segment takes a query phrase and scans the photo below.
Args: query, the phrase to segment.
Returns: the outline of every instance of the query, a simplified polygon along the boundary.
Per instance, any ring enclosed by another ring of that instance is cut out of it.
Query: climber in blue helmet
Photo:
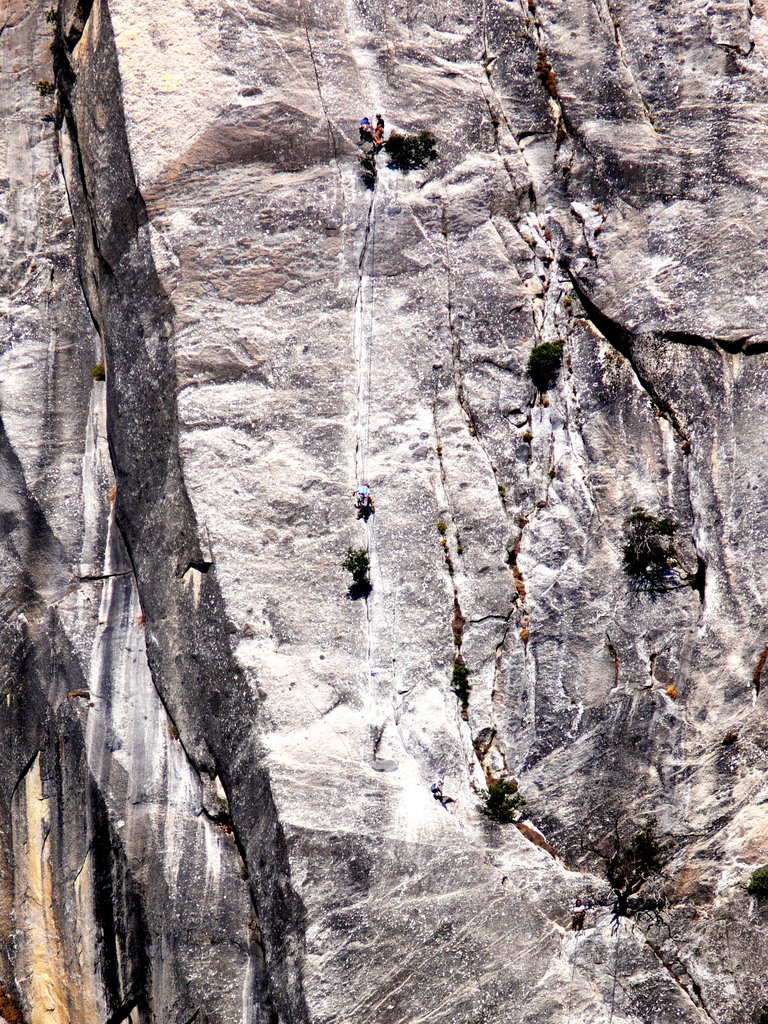
[[[435,800],[437,800],[446,810],[449,803],[455,802],[454,798],[444,795],[443,789],[444,785],[444,781],[442,777],[438,777],[431,787],[431,792]]]
[[[371,490],[368,484],[364,482],[360,484],[354,493],[355,497],[357,512],[357,518],[367,520],[371,514],[375,513],[375,505]]]
[[[363,117],[360,122],[359,130],[361,143],[373,142],[373,130],[370,121],[368,117]]]

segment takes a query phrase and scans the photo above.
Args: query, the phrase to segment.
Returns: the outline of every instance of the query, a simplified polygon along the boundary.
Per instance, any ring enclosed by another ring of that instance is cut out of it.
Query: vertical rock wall
[[[113,0],[8,0],[1,35],[3,267],[0,414],[3,687],[0,798],[0,1011],[32,1021],[319,1022],[752,1021],[763,1011],[764,912],[743,886],[766,857],[762,480],[766,327],[762,303],[765,5],[617,2],[291,3]],[[599,858],[617,823],[629,834],[651,815],[671,844],[667,866],[639,895],[663,910],[610,929],[611,896]],[[634,593],[622,568],[627,516],[635,505],[676,520],[681,586],[656,596]],[[394,130],[434,132],[438,159],[405,176],[378,154],[374,180],[362,174],[356,122],[380,110]],[[487,779],[512,776],[527,798],[525,827],[494,825],[480,814]],[[547,394],[537,394],[525,369],[534,345],[562,340],[564,366]],[[373,592],[351,601],[341,561],[350,544],[370,553]],[[349,493],[362,478],[373,484],[378,512],[367,524],[355,521]],[[566,933],[570,901],[587,893],[597,905],[582,936]],[[450,687],[456,658],[470,669],[466,709]],[[437,773],[456,800],[448,813],[428,793]]]

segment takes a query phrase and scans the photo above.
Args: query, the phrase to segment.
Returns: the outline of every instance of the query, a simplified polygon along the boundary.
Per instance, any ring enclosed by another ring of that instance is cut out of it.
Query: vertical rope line
[[[367,355],[367,365],[365,369],[365,422],[363,432],[363,449],[361,461],[364,482],[368,482],[370,437],[372,378],[372,355],[375,319],[375,285],[376,193],[374,189],[371,210],[370,230],[371,248],[369,301],[369,321]],[[366,598],[369,685],[375,676],[373,629],[373,594]],[[372,564],[377,563],[376,550],[375,514],[366,520],[369,556]]]
[[[616,939],[616,951],[614,963],[614,973],[611,1000],[611,1007],[610,1011],[609,1024],[612,1024],[614,1013],[615,993],[616,989],[619,951],[620,933],[621,924],[619,920],[617,924]]]
[[[368,473],[368,459],[370,444],[370,431],[372,379],[372,352],[374,336],[375,314],[375,279],[376,269],[375,256],[376,234],[376,194],[374,190],[371,217],[371,257],[369,305],[370,309],[369,321],[368,354],[366,380],[366,416],[363,464],[364,474]]]
[[[581,933],[577,932],[574,953],[572,971],[569,988],[569,992],[567,1014],[567,1024],[569,1024],[571,1017],[572,995],[579,944],[579,938],[581,937]]]

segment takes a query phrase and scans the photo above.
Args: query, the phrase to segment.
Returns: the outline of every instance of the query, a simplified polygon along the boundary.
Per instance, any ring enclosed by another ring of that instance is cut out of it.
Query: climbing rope
[[[612,1024],[614,1014],[615,994],[617,981],[618,963],[621,924],[620,919],[617,916],[615,925],[616,933],[616,951],[614,961],[614,969],[610,1011],[609,1024]]]
[[[376,192],[374,188],[371,207],[370,236],[371,260],[370,265],[369,322],[367,353],[367,364],[365,368],[365,417],[363,451],[361,460],[364,470],[364,478],[367,482],[368,464],[370,449],[370,434],[372,378],[372,353],[374,337],[375,309],[375,253],[376,231]],[[368,629],[368,659],[369,681],[371,684],[376,674],[374,664],[373,617],[373,598],[370,594],[367,603]],[[376,517],[375,512],[366,522],[370,563],[379,565],[376,541]]]
[[[571,977],[569,987],[567,1014],[567,1024],[569,1024],[571,1017],[572,997],[575,974],[579,945],[579,939],[582,933],[580,932],[576,932],[576,937],[573,961]]]
[[[367,473],[370,442],[370,414],[372,367],[372,353],[374,336],[375,310],[375,281],[376,267],[375,262],[376,230],[376,192],[374,187],[372,200],[370,233],[371,241],[370,291],[369,306],[369,323],[366,376],[366,393],[365,398],[366,418],[363,462],[365,474]]]

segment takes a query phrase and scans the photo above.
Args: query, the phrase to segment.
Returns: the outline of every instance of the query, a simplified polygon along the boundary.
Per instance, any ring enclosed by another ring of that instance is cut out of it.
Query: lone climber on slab
[[[442,778],[438,778],[431,786],[431,791],[434,799],[439,801],[446,810],[449,803],[455,802],[454,798],[443,795],[444,780]]]
[[[572,915],[572,930],[577,931],[583,930],[586,913],[589,906],[582,903],[581,899],[577,899],[571,911]]]

